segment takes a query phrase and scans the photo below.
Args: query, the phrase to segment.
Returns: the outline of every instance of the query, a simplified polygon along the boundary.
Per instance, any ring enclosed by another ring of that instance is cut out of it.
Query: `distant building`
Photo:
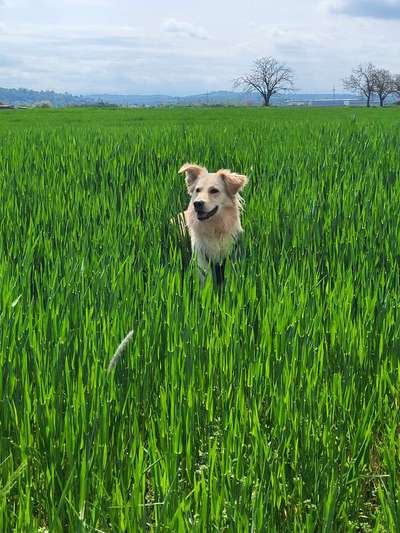
[[[325,107],[362,106],[366,104],[362,99],[358,98],[316,98],[318,99],[298,100],[286,100],[280,105],[289,106],[316,107]]]
[[[15,109],[15,106],[10,104],[6,104],[0,103],[0,110],[5,109]]]

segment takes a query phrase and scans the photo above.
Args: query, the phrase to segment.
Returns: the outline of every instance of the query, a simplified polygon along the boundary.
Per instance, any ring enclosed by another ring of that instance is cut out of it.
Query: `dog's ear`
[[[190,189],[198,178],[201,173],[203,172],[207,172],[207,169],[198,165],[189,163],[186,163],[180,168],[178,172],[181,173],[185,172],[186,186],[187,184],[188,189]]]
[[[248,180],[247,176],[234,173],[233,174],[230,170],[222,169],[217,172],[222,178],[225,183],[228,193],[233,196],[242,190],[246,184],[247,184]]]

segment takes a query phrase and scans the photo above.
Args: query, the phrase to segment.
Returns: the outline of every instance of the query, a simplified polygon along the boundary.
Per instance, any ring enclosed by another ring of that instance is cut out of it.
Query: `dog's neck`
[[[230,206],[224,208],[210,219],[205,221],[199,221],[193,208],[191,206],[185,213],[187,226],[190,234],[193,252],[198,256],[199,262],[205,264],[211,261],[219,262],[224,260],[230,252],[235,241],[242,231],[240,220],[240,212],[238,206]]]

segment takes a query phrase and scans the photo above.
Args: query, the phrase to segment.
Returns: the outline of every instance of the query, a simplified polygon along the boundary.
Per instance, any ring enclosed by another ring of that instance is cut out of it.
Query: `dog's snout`
[[[203,201],[195,201],[193,204],[195,209],[198,210],[203,210],[204,208],[204,206],[205,202]]]

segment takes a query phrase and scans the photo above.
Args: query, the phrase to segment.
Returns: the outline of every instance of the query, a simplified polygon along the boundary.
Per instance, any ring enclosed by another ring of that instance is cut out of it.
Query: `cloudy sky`
[[[357,64],[370,61],[395,72],[400,72],[400,0],[282,0],[273,2],[265,0],[97,0],[0,0],[0,86],[67,91],[75,93],[165,94],[182,95],[222,89],[232,89],[232,79],[247,72],[256,56],[271,55],[292,67],[295,72],[296,87],[302,91],[331,91],[334,84],[339,92],[342,88],[341,79]]]

